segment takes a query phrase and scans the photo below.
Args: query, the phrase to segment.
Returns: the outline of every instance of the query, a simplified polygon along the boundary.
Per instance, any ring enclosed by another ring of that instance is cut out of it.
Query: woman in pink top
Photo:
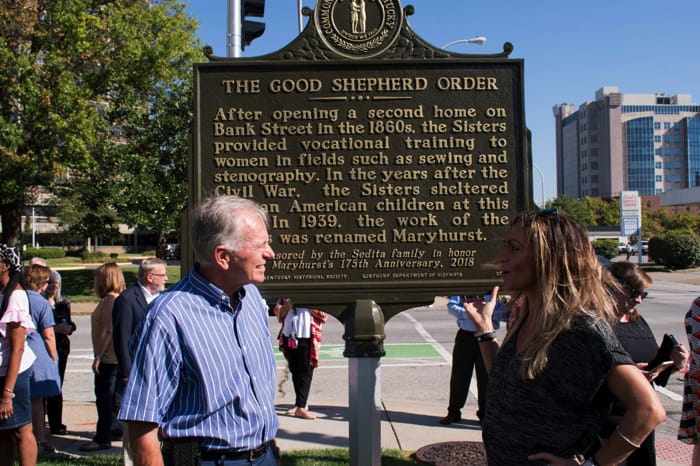
[[[30,377],[30,368],[36,357],[26,344],[26,335],[36,329],[30,316],[28,295],[21,286],[22,266],[18,251],[14,248],[3,244],[0,248],[0,290],[2,294],[0,299],[0,386],[2,390],[0,397],[0,456],[4,464],[13,464],[16,445],[18,454],[19,466],[35,466],[37,459],[37,444],[32,428],[30,391],[29,387]]]

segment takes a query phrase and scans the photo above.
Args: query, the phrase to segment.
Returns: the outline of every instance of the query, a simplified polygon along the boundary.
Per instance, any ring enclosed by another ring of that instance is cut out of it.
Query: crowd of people
[[[700,466],[700,361],[700,297],[693,302],[685,320],[689,348],[666,335],[662,346],[637,308],[654,282],[639,266],[623,260],[604,267],[598,259],[583,227],[561,211],[547,209],[517,215],[507,230],[498,259],[503,283],[481,296],[452,296],[448,307],[459,328],[455,341],[448,413],[439,423],[445,425],[460,421],[472,371],[477,373],[479,418],[489,465],[655,465],[654,429],[665,419],[665,412],[653,386],[664,385],[674,371],[685,372],[683,414],[677,438],[693,445],[693,466]],[[195,266],[165,294],[166,262],[152,257],[141,262],[136,283],[128,289],[120,266],[111,262],[95,269],[94,291],[100,300],[91,315],[97,424],[94,439],[79,448],[84,451],[109,450],[114,434],[124,438],[124,464],[190,465],[195,457],[202,466],[245,460],[260,466],[276,466],[280,462],[275,440],[279,423],[275,406],[276,362],[269,340],[268,306],[256,286],[265,280],[265,264],[276,256],[269,243],[268,213],[256,202],[230,195],[207,198],[193,209],[191,232]],[[70,302],[60,295],[61,276],[37,259],[25,267],[15,248],[0,244],[0,456],[12,462],[16,451],[20,466],[35,465],[38,452],[54,451],[45,434],[46,415],[52,435],[65,435],[61,393],[72,334],[77,328],[71,317]],[[326,313],[294,304],[289,298],[279,298],[272,307],[280,326],[279,345],[291,371],[296,400],[288,415],[314,420],[307,403]],[[501,321],[509,322],[505,337],[501,343],[495,331]],[[650,364],[664,350],[666,362],[654,368]],[[505,304],[500,289],[509,293]]]

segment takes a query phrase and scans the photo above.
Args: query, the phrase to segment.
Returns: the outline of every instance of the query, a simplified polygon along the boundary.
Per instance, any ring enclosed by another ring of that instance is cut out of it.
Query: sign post
[[[620,194],[620,215],[621,235],[626,236],[637,236],[638,240],[638,262],[641,266],[643,263],[642,232],[641,205],[641,199],[637,191],[622,191]]]

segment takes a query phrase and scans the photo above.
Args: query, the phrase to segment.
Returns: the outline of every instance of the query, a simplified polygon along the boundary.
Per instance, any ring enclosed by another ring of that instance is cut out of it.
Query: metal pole
[[[638,263],[641,267],[644,263],[643,256],[642,237],[643,239],[642,232],[642,209],[641,202],[640,200],[639,217],[639,225],[638,233],[639,233],[637,246],[638,244]]]
[[[241,46],[242,42],[241,37],[241,31],[242,27],[241,22],[241,0],[228,0],[227,29],[227,57],[240,57],[241,53]]]
[[[483,45],[487,42],[487,38],[482,36],[472,37],[474,38],[463,39],[459,39],[448,43],[442,46],[443,50],[457,44],[466,43],[481,45]]]
[[[298,8],[298,24],[299,32],[301,33],[303,28],[302,11],[302,0],[297,0]]]
[[[543,209],[545,208],[545,204],[544,183],[544,179],[543,174],[539,167],[535,164],[534,167],[537,171],[540,177],[541,181],[541,199],[542,203],[540,207]]]
[[[349,466],[381,466],[381,422],[379,408],[381,404],[380,373],[380,358],[386,354],[383,348],[384,334],[384,318],[381,308],[370,300],[357,300],[354,306],[349,309],[344,319],[345,329],[344,337],[346,344],[344,356],[350,358],[348,363],[349,385]]]
[[[35,207],[32,207],[32,247],[36,248],[36,228],[35,211]]]

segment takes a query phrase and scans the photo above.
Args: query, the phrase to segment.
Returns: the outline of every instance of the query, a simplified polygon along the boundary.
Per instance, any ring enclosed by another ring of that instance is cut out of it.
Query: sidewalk
[[[481,432],[476,418],[465,417],[462,422],[449,426],[440,426],[437,421],[436,413],[443,413],[444,407],[429,403],[388,401],[384,403],[381,415],[381,430],[382,448],[415,451],[429,444],[450,441],[481,441]],[[348,447],[348,409],[347,404],[330,401],[313,405],[312,410],[318,417],[314,420],[307,420],[283,414],[292,406],[288,404],[278,404],[276,408],[279,415],[280,427],[277,437],[277,442],[282,451]],[[86,453],[79,450],[79,446],[89,441],[94,433],[96,416],[94,403],[66,400],[64,404],[64,421],[68,427],[68,434],[64,436],[46,436],[57,449],[56,455],[71,457],[75,459],[104,454],[121,454],[121,442],[113,442],[110,450]],[[40,454],[40,458],[50,456],[46,454]],[[469,414],[469,410],[465,410],[465,415]]]
[[[383,449],[397,449],[412,452],[431,445],[447,442],[481,442],[481,430],[474,414],[476,406],[471,401],[463,411],[463,421],[449,426],[440,426],[436,414],[444,414],[444,407],[436,404],[407,401],[383,401],[381,416],[381,444]],[[348,408],[346,403],[327,401],[313,406],[312,410],[318,417],[314,420],[307,420],[284,415],[285,411],[290,408],[291,404],[277,404],[280,426],[277,437],[277,442],[282,451],[348,447]],[[81,452],[78,446],[90,440],[94,432],[96,415],[94,403],[66,401],[64,405],[64,421],[68,427],[68,436],[48,436],[49,441],[58,449],[54,455],[40,454],[40,458],[51,456],[69,457],[77,460],[91,456],[106,454],[121,454],[121,442],[113,442],[110,450],[89,453]],[[691,463],[692,446],[684,444],[658,430],[656,438],[658,466],[674,466],[687,465]]]

